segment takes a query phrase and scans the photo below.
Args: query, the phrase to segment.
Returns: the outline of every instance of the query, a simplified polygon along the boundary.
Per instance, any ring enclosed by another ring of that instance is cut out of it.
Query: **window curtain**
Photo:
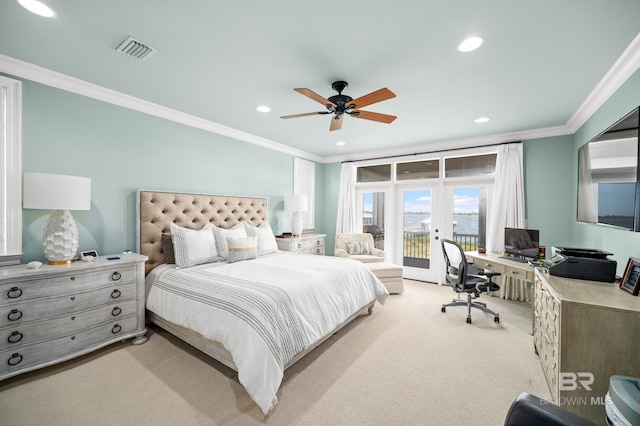
[[[592,180],[591,169],[591,156],[588,144],[579,149],[579,174],[578,197],[578,220],[593,223],[598,223],[598,216],[597,207],[598,203],[597,184]]]
[[[519,228],[525,228],[525,209],[523,163],[523,143],[514,143],[500,146],[496,161],[496,171],[493,201],[489,221],[487,240],[487,250],[491,252],[504,252],[504,227]],[[512,277],[503,277],[501,292],[501,297],[507,299],[526,301],[530,300],[526,281]]]
[[[523,143],[513,143],[500,146],[497,154],[494,191],[492,206],[489,221],[487,240],[487,250],[491,252],[502,252],[504,248],[504,227],[519,228],[525,228],[525,220],[524,182],[523,173]]]
[[[341,174],[337,216],[336,229],[336,233],[355,233],[356,225],[356,193],[355,189],[356,177],[356,168],[354,163],[342,163]]]

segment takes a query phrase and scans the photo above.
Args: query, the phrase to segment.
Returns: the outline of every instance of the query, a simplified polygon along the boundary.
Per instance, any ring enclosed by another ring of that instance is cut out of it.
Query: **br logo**
[[[575,373],[571,372],[559,372],[559,391],[572,391],[577,389],[582,388],[588,391],[592,390],[590,386],[594,381],[594,374],[587,372],[579,372]]]

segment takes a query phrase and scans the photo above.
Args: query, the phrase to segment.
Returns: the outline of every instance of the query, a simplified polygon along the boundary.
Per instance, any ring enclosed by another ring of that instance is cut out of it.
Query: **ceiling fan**
[[[338,130],[342,128],[343,118],[345,114],[358,118],[381,122],[388,124],[392,122],[397,118],[396,116],[360,110],[360,108],[379,102],[396,97],[395,93],[386,88],[380,89],[358,98],[354,100],[352,97],[342,94],[342,92],[349,84],[344,81],[337,81],[331,84],[333,89],[339,93],[326,99],[307,88],[294,88],[295,91],[312,99],[313,100],[322,104],[326,107],[327,111],[323,111],[283,116],[280,118],[287,119],[315,115],[335,114],[331,120],[330,131]]]

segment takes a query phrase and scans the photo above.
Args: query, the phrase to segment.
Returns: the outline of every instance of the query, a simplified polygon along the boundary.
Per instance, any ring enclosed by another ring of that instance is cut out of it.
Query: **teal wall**
[[[29,81],[23,79],[23,173],[32,171],[83,176],[92,178],[92,192],[91,211],[72,212],[80,229],[80,250],[97,249],[100,254],[118,253],[125,249],[136,249],[136,190],[149,189],[236,195],[268,196],[270,222],[276,234],[290,230],[290,217],[283,209],[284,195],[293,193],[293,156],[180,124]],[[49,211],[24,209],[23,214],[23,262],[45,259],[40,242]],[[316,164],[316,206],[322,206],[324,172],[321,164]],[[316,228],[321,229],[324,222],[321,208],[316,215]]]
[[[526,214],[526,227],[540,230],[541,245],[549,246],[567,246],[572,244],[572,237],[571,232],[572,218],[570,214],[572,210],[573,172],[572,164],[573,146],[573,136],[562,136],[523,141],[525,194]]]
[[[572,212],[576,212],[577,204],[577,191],[578,149],[618,120],[640,105],[640,70],[637,70],[575,134],[573,148],[573,207]],[[613,257],[618,263],[617,267],[618,275],[622,275],[629,257],[640,257],[640,232],[631,232],[592,224],[578,223],[573,215],[572,228],[573,242],[576,246],[602,249],[613,253]]]

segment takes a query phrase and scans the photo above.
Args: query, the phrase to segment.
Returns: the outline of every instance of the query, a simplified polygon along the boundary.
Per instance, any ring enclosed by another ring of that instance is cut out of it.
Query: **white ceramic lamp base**
[[[71,263],[76,255],[79,244],[79,238],[78,229],[75,220],[68,210],[55,210],[49,218],[44,232],[43,241],[43,245],[45,256],[50,264],[62,264]]]
[[[291,228],[293,236],[298,237],[302,234],[303,228],[303,223],[302,218],[299,211],[294,211],[292,214],[292,221]]]

